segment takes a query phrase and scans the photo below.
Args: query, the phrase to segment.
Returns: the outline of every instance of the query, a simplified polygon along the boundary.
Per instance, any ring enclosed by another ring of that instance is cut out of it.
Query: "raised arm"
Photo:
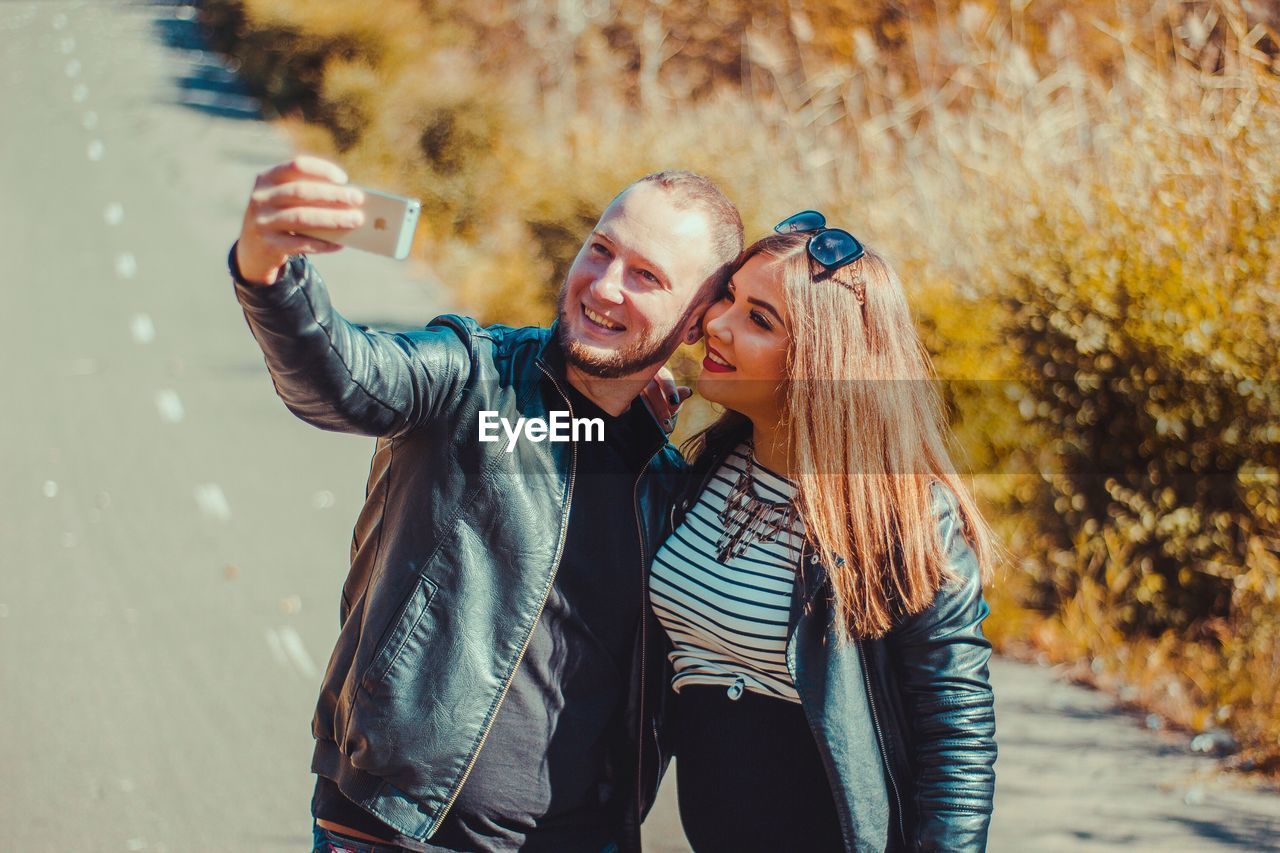
[[[947,562],[956,579],[942,588],[931,607],[907,620],[888,635],[898,671],[904,707],[910,725],[915,775],[914,803],[917,817],[911,849],[923,851],[984,851],[994,795],[995,730],[994,703],[987,670],[992,648],[980,629],[989,608],[983,599],[978,561],[965,536],[956,503],[947,490],[935,489],[935,512]]]
[[[464,379],[470,362],[470,333],[460,318],[439,318],[422,331],[391,334],[352,324],[334,310],[320,276],[305,256],[310,253],[336,251],[341,246],[296,234],[296,228],[356,228],[361,220],[359,191],[345,187],[346,177],[338,167],[317,158],[301,157],[260,174],[248,204],[240,235],[229,256],[229,266],[248,325],[263,351],[275,387],[288,408],[305,421],[323,429],[376,436],[394,436],[408,431],[438,411],[442,400],[449,400]]]

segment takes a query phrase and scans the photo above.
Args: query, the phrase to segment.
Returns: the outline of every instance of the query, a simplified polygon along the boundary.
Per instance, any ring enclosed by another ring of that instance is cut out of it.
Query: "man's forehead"
[[[669,191],[645,183],[630,188],[618,197],[605,211],[595,229],[596,233],[615,241],[640,243],[651,247],[649,251],[660,251],[668,255],[694,255],[700,258],[710,250],[710,228],[706,212]]]

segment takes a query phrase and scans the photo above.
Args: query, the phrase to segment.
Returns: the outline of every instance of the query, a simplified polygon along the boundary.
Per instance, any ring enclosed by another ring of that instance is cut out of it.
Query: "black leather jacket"
[[[928,609],[900,620],[884,638],[849,642],[840,638],[832,617],[826,570],[805,547],[793,589],[786,662],[827,770],[847,851],[984,851],[994,794],[995,730],[993,695],[988,678],[989,645],[980,628],[989,610],[982,596],[979,565],[962,531],[953,493],[938,484],[933,490],[933,508],[949,569],[957,580],[944,586]],[[672,512],[672,530],[679,525],[726,453],[746,435],[738,435],[699,457],[688,472],[684,489]]]
[[[508,417],[549,417],[542,386],[552,382],[568,411],[562,358],[551,329],[483,327],[468,319],[444,315],[420,330],[392,335],[351,324],[333,310],[320,278],[306,258],[294,257],[273,286],[235,285],[238,298],[283,402],[298,417],[321,428],[378,437],[364,506],[355,528],[350,572],[343,589],[340,635],[326,671],[313,723],[316,746],[311,769],[336,781],[345,795],[406,836],[427,840],[460,792],[500,706],[549,593],[565,539],[577,462],[572,443],[518,441],[510,454],[503,442],[478,442],[478,413],[487,409]],[[652,804],[664,760],[656,741],[666,692],[661,665],[661,632],[644,602],[635,602],[641,611],[626,713],[632,759],[612,768],[614,788],[623,799],[624,849],[639,850],[639,822]],[[645,579],[652,547],[664,537],[682,462],[655,421],[650,460],[635,483],[632,513],[619,506],[619,524],[638,524],[642,549],[635,566]]]

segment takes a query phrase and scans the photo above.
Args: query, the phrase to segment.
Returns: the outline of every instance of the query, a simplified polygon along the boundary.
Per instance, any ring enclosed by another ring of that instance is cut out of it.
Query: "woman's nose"
[[[708,338],[724,341],[731,341],[732,337],[729,323],[725,321],[727,311],[718,306],[713,306],[704,314],[703,331]]]

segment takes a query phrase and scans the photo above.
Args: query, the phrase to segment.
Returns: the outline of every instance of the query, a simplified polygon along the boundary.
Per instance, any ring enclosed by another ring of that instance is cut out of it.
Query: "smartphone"
[[[359,228],[352,230],[313,229],[300,233],[352,248],[364,250],[402,260],[408,256],[421,208],[419,200],[357,186],[364,194],[365,200],[362,207],[365,217],[364,222]]]

